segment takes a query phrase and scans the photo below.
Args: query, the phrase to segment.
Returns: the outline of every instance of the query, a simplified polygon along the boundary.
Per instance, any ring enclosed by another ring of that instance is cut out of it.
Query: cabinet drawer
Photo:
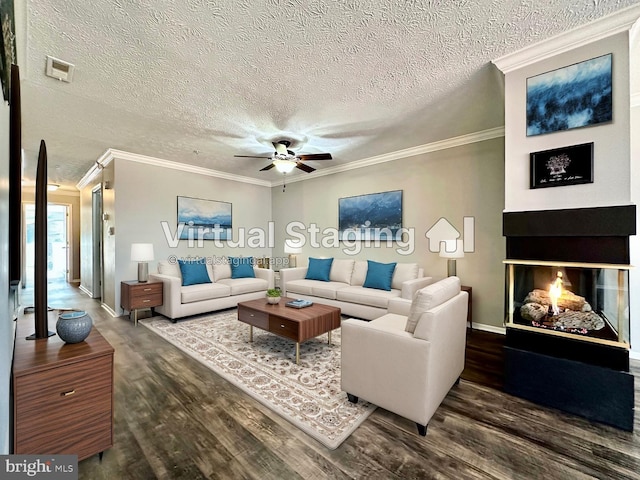
[[[157,306],[162,305],[163,301],[162,293],[155,294],[142,296],[135,296],[131,298],[130,305],[130,309],[148,308]]]
[[[264,330],[269,330],[269,315],[266,313],[247,309],[239,305],[238,310],[238,318],[239,320]]]
[[[109,448],[112,444],[112,387],[113,355],[105,355],[84,362],[74,363],[18,377],[15,381],[15,454],[77,454],[80,459],[99,451]]]
[[[131,295],[134,300],[137,297],[147,297],[158,294],[162,296],[162,290],[163,284],[160,282],[155,282],[153,283],[136,285],[131,287]]]
[[[276,317],[272,317],[269,321],[269,331],[284,337],[292,339],[298,342],[298,322],[281,318]]]

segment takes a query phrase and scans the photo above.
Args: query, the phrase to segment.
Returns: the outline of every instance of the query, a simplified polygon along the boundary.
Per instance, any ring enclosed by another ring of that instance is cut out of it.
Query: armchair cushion
[[[363,286],[367,288],[372,288],[382,290],[390,291],[392,287],[392,280],[396,264],[395,262],[386,264],[368,260],[367,274]]]
[[[182,285],[187,286],[207,283],[211,283],[211,279],[210,279],[207,271],[206,264],[203,260],[188,261],[178,260],[179,265],[182,277]]]
[[[330,281],[330,272],[333,258],[323,259],[313,258],[309,258],[309,263],[305,279],[311,280]]]
[[[460,281],[458,277],[452,276],[430,285],[418,291],[415,298],[412,303],[405,329],[407,332],[414,333],[417,325],[423,313],[428,311],[454,297],[460,292]]]

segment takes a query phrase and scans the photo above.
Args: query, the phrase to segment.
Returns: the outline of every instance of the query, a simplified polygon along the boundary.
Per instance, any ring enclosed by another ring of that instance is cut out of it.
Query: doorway
[[[69,274],[69,240],[68,236],[69,228],[68,220],[69,216],[69,206],[49,203],[47,207],[47,279],[48,289],[53,284],[67,283]],[[35,203],[25,203],[24,221],[26,236],[24,283],[23,287],[33,288],[34,282],[35,254]]]
[[[102,265],[103,261],[102,250],[103,221],[102,208],[102,186],[98,185],[92,191],[92,268],[92,298],[102,298]]]

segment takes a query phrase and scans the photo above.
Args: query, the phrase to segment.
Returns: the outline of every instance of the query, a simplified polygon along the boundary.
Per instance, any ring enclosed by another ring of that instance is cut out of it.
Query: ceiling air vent
[[[71,82],[73,74],[74,66],[73,64],[64,61],[47,55],[46,74],[47,76],[63,81],[67,82]]]

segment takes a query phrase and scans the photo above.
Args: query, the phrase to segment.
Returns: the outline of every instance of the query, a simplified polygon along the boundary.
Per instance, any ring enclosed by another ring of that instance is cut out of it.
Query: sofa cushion
[[[350,284],[354,264],[354,260],[350,259],[334,259],[331,265],[329,280],[343,283]]]
[[[460,281],[458,277],[452,276],[430,285],[418,291],[415,298],[412,303],[405,330],[411,333],[414,333],[419,320],[423,313],[439,305],[456,296],[460,291]]]
[[[268,288],[268,284],[267,280],[259,278],[240,278],[236,279],[223,279],[218,283],[227,286],[231,289],[231,295],[237,295],[262,291],[266,291]]]
[[[220,261],[215,263],[213,267],[213,271],[214,275],[213,282],[217,282],[222,279],[226,279],[231,278],[231,266],[227,260],[228,259],[223,259]]]
[[[287,294],[289,297],[291,293],[303,295],[316,296],[329,299],[337,299],[336,292],[339,290],[349,286],[347,283],[337,282],[329,282],[314,280],[301,279],[287,282]]]
[[[211,279],[209,277],[204,259],[199,259],[197,260],[186,260],[188,261],[178,260],[178,262],[182,277],[182,285],[187,286],[207,283],[211,283]]]
[[[170,276],[178,278],[182,277],[179,265],[177,263],[164,261],[160,261],[158,264],[158,273],[161,274]]]
[[[392,279],[391,287],[395,289],[402,289],[402,285],[404,281],[412,280],[418,278],[419,267],[417,263],[397,263]]]
[[[309,263],[305,279],[311,280],[330,281],[330,271],[333,260],[333,258],[323,259],[309,258]]]
[[[367,288],[370,288],[389,291],[391,290],[392,279],[396,264],[395,262],[386,264],[368,260],[367,274],[363,286]]]
[[[214,283],[206,283],[204,284],[199,284],[188,286],[183,286],[181,289],[181,303],[184,304],[202,301],[212,299],[231,296],[231,289],[227,286]]]
[[[352,275],[351,280],[351,286],[362,286],[366,278],[368,262],[366,261],[355,261]]]
[[[347,286],[336,291],[336,300],[359,304],[382,308],[387,308],[389,299],[399,297],[402,291],[393,289],[389,291],[356,286]]]
[[[231,268],[231,279],[246,278],[255,278],[253,263],[253,257],[229,257],[229,261]]]

